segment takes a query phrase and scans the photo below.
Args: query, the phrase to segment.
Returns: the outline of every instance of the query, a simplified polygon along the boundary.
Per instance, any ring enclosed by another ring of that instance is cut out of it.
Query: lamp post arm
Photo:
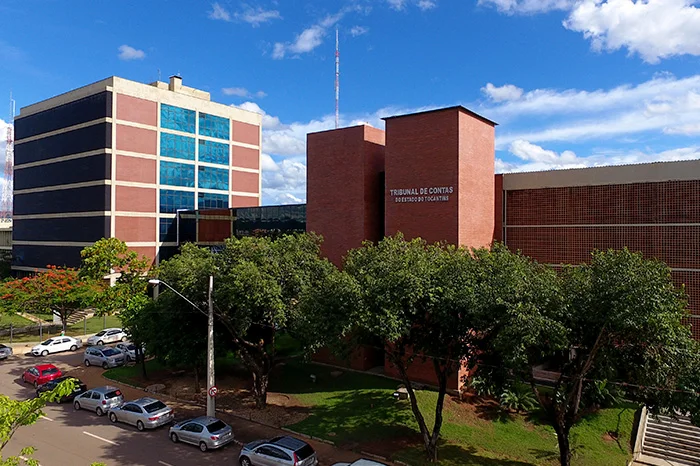
[[[160,280],[159,279],[159,284],[163,284],[165,286],[191,305],[201,313],[208,316],[208,313],[199,308],[199,307],[190,300],[164,281]]]

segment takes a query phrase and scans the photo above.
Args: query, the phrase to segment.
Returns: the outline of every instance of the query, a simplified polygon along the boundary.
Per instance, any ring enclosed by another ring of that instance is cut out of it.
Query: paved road
[[[32,426],[20,428],[2,453],[9,455],[16,455],[24,446],[33,446],[38,449],[34,456],[44,466],[87,466],[94,462],[101,462],[111,466],[133,465],[138,466],[236,465],[240,448],[233,443],[221,450],[202,453],[195,446],[172,443],[168,438],[167,425],[153,431],[139,432],[134,427],[122,424],[113,425],[105,416],[99,417],[87,411],[74,411],[72,404],[52,405],[44,409],[46,416]],[[64,353],[36,358],[30,355],[16,355],[0,363],[0,393],[19,399],[34,397],[34,389],[29,385],[23,385],[20,378],[25,368],[38,363],[46,362],[56,364],[63,372],[81,366],[83,351]],[[99,367],[90,370],[100,371]]]

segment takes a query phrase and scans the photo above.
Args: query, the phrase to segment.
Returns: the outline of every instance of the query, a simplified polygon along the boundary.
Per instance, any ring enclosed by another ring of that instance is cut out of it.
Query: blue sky
[[[497,132],[496,166],[500,172],[700,158],[700,6],[698,0],[454,0],[238,1],[162,0],[109,2],[98,0],[1,0],[0,15],[0,131],[9,117],[6,103],[12,90],[18,108],[112,75],[147,82],[181,73],[185,84],[212,92],[212,100],[263,112],[264,204],[305,201],[305,133],[334,127],[334,29],[339,28],[341,47],[341,126],[366,122],[382,128],[381,117],[429,108],[461,104],[500,123]]]

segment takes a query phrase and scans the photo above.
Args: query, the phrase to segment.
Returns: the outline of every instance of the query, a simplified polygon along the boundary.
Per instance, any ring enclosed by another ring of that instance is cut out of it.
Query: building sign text
[[[404,188],[400,189],[390,189],[390,195],[396,203],[411,203],[434,202],[446,202],[450,200],[450,195],[453,194],[454,190],[453,186],[443,186],[439,187]]]

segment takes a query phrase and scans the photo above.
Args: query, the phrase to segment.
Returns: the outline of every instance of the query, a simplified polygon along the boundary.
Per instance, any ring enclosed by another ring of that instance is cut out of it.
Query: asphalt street
[[[20,428],[2,452],[6,456],[17,455],[23,447],[34,446],[37,450],[34,456],[42,466],[87,466],[94,462],[101,462],[111,466],[125,465],[144,466],[223,465],[237,465],[240,448],[234,442],[222,449],[203,453],[195,446],[183,444],[174,444],[168,439],[168,425],[150,431],[138,432],[135,427],[123,424],[112,424],[106,416],[99,417],[85,410],[75,411],[71,403],[49,405],[44,410],[45,416],[34,425]],[[44,357],[34,357],[30,355],[16,355],[0,363],[0,392],[16,399],[24,399],[36,396],[32,386],[23,384],[20,378],[26,368],[39,363],[53,363],[64,372],[82,366],[84,348],[74,353],[61,353]],[[175,409],[176,420],[186,417],[188,413],[179,413]],[[98,367],[90,370],[101,371]]]

